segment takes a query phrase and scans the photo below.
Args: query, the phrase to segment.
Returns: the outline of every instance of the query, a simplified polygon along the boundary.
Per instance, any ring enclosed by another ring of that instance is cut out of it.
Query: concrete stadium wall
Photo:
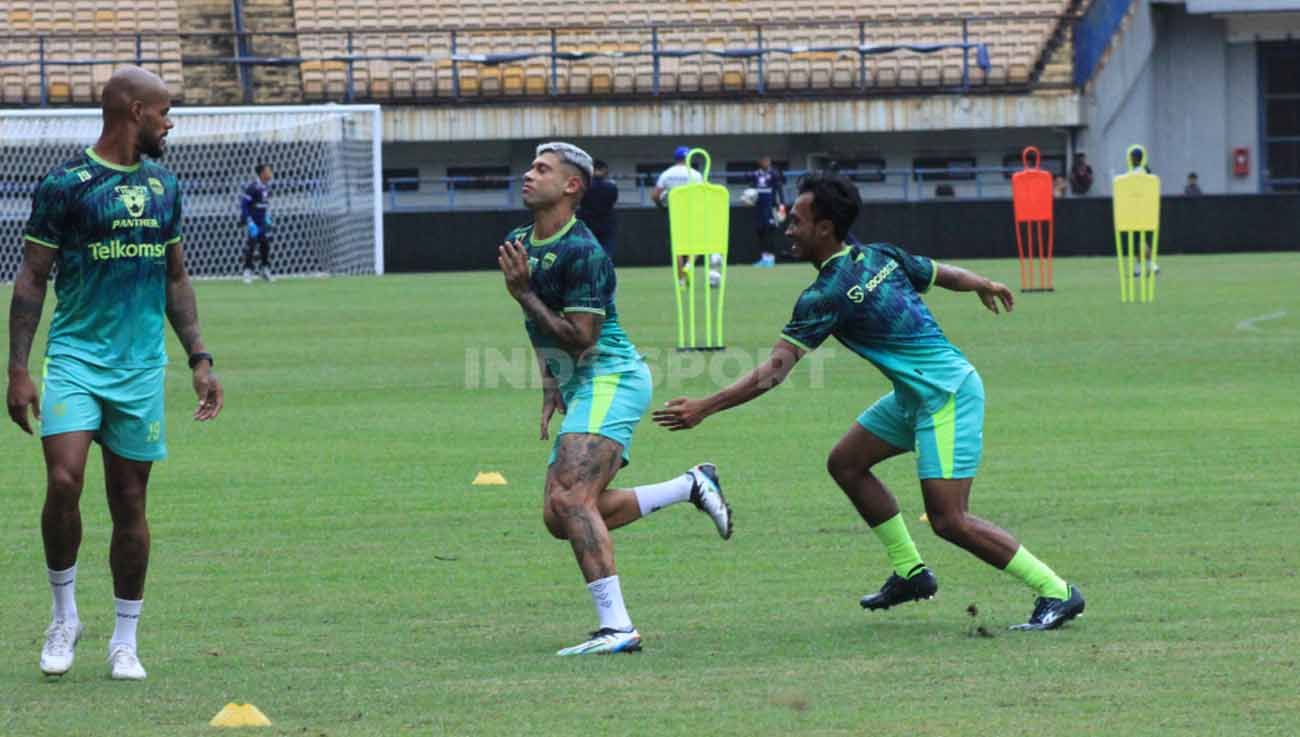
[[[895,132],[1079,126],[1080,122],[1079,96],[1070,90],[1039,94],[996,94],[896,96],[846,94],[845,98],[808,100],[774,97],[731,101],[655,99],[633,102],[550,103],[530,100],[511,105],[384,106],[384,138],[386,142],[479,142],[497,140],[648,136],[700,137],[707,136],[816,134],[829,133],[871,134]]]
[[[1016,254],[1010,202],[993,200],[867,203],[853,233],[862,240],[895,242],[914,252],[942,259],[1007,258]],[[1255,195],[1249,196],[1166,197],[1162,201],[1161,253],[1192,253],[1300,250],[1300,195]],[[492,212],[388,213],[385,217],[385,262],[389,272],[495,269],[496,247],[509,230],[530,220],[526,210]],[[1059,256],[1110,255],[1115,252],[1110,200],[1104,197],[1061,200],[1056,207],[1055,254]],[[617,264],[631,266],[668,265],[667,215],[654,209],[632,209],[619,212],[619,237],[614,256]],[[751,263],[759,258],[751,208],[732,208],[730,263]]]
[[[1015,129],[869,134],[826,133],[822,134],[670,137],[630,136],[619,138],[574,138],[570,140],[610,164],[614,176],[631,176],[639,164],[657,163],[667,166],[677,145],[703,146],[711,155],[714,175],[725,173],[728,162],[753,162],[765,153],[797,170],[824,167],[827,160],[848,161],[873,158],[883,160],[888,169],[910,170],[916,157],[972,157],[980,167],[1002,167],[1004,155],[1017,154],[1027,145],[1037,146],[1044,156],[1066,156],[1068,136],[1062,128],[1019,128]],[[471,146],[463,143],[385,143],[383,152],[385,169],[416,169],[422,178],[444,178],[450,166],[507,166],[510,175],[519,178],[531,162],[538,140],[526,139],[513,141],[486,141]],[[425,182],[419,192],[399,192],[397,206],[420,209],[440,209],[448,206],[446,184]],[[457,208],[519,206],[517,185],[511,197],[500,191],[459,191],[455,197]],[[980,190],[970,181],[949,181],[957,197],[1009,196],[1009,182],[995,174],[982,176]],[[860,183],[860,190],[865,198],[904,199],[903,177],[898,176],[881,183]],[[620,183],[620,205],[649,206],[633,182],[623,178]],[[908,182],[910,198],[923,199],[933,196],[935,182]],[[734,202],[747,184],[736,183],[732,186]]]
[[[1150,0],[1141,0],[1111,49],[1103,68],[1089,85],[1083,104],[1084,125],[1074,142],[1076,150],[1086,152],[1096,175],[1093,194],[1109,195],[1113,176],[1125,172],[1125,150],[1135,142],[1147,147],[1153,173],[1160,175],[1163,193],[1181,194],[1188,172],[1197,172],[1202,190],[1208,194],[1242,194],[1258,192],[1260,159],[1258,110],[1257,55],[1255,43],[1229,43],[1228,22],[1212,15],[1190,15],[1182,5],[1153,5]],[[1231,149],[1248,146],[1252,157],[1252,174],[1246,178],[1232,176]]]

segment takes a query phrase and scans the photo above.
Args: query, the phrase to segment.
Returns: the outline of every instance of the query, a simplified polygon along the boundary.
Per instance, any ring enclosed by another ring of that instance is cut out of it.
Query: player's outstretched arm
[[[731,385],[707,398],[696,400],[677,398],[666,403],[664,407],[652,413],[656,423],[672,431],[691,429],[709,416],[752,400],[783,382],[804,354],[803,350],[781,339],[773,348],[770,357],[748,374]]]
[[[1009,314],[1014,308],[1014,295],[1006,285],[996,282],[976,273],[962,268],[936,262],[937,275],[934,283],[946,289],[962,292],[975,291],[984,306],[995,314],[999,313],[998,302],[1002,305]]]
[[[207,354],[200,332],[195,294],[186,269],[182,244],[178,242],[169,246],[167,252],[166,312],[169,321],[190,360],[193,373],[193,384],[199,403],[194,414],[194,420],[205,421],[215,418],[224,406],[223,391],[218,378],[212,371],[212,362],[210,358],[194,359],[197,354]]]
[[[499,248],[498,264],[503,274],[507,291],[520,304],[528,318],[542,331],[555,338],[559,345],[576,359],[595,345],[604,321],[603,315],[585,312],[567,313],[563,315],[552,312],[531,289],[527,253],[521,241],[502,244]]]
[[[57,250],[27,241],[25,245],[23,261],[15,278],[9,316],[9,349],[7,407],[11,419],[27,434],[33,433],[28,414],[28,407],[35,419],[40,420],[38,392],[28,372],[30,350],[40,321],[50,273]]]

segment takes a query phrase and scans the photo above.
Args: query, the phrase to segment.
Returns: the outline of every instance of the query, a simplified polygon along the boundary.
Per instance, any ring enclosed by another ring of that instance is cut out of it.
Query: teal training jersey
[[[932,286],[938,270],[933,260],[914,256],[890,244],[850,245],[820,265],[818,277],[799,297],[789,324],[782,330],[782,338],[805,350],[814,350],[832,334],[845,346],[874,365],[893,383],[898,398],[912,406],[934,410],[943,405],[974,369],[964,355],[948,341],[920,296]]]
[[[70,355],[95,365],[113,368],[147,368],[165,365],[164,330],[167,249],[180,242],[181,196],[175,174],[150,160],[127,167],[105,162],[88,147],[83,155],[52,170],[39,184],[34,194],[32,215],[25,229],[25,240],[57,250],[56,304],[50,329],[46,356]]]
[[[619,323],[615,301],[616,279],[613,263],[586,225],[575,218],[552,237],[542,240],[533,240],[531,225],[515,229],[507,237],[507,241],[522,241],[528,252],[531,288],[548,308],[557,313],[586,312],[602,315],[604,319],[596,345],[575,364],[553,337],[539,330],[531,320],[525,320],[525,327],[532,343],[566,392],[595,376],[632,370],[642,363],[642,359]]]

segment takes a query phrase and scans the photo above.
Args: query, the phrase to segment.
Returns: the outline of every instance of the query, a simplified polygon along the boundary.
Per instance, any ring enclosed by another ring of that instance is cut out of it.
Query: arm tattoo
[[[187,356],[201,350],[202,346],[198,321],[196,300],[193,288],[187,276],[169,279],[167,286],[166,305],[166,314],[184,349]]]
[[[39,286],[28,283],[16,282],[10,306],[9,329],[10,336],[9,347],[9,367],[26,369],[28,365],[30,350],[41,317],[45,292],[45,285],[42,281]]]
[[[182,245],[178,243],[168,247],[167,259],[166,314],[185,351],[188,356],[205,350],[200,334],[195,294],[185,266],[185,259]]]
[[[27,370],[32,343],[39,324],[51,270],[55,261],[55,251],[29,242],[24,247],[23,260],[14,280],[9,319],[10,347],[9,369]]]
[[[519,301],[527,317],[531,321],[542,331],[554,337],[567,350],[576,355],[590,348],[594,340],[584,334],[573,322],[563,315],[558,315],[549,308],[534,293],[530,293]]]

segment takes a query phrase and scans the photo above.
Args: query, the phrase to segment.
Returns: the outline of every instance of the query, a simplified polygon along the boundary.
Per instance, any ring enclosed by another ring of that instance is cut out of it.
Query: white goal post
[[[239,196],[253,178],[256,163],[270,164],[275,178],[270,185],[271,267],[277,275],[383,274],[382,116],[378,105],[316,105],[304,106],[210,107],[175,108],[170,112],[174,125],[161,163],[177,174],[183,195],[183,231],[188,269],[197,277],[231,277],[241,274],[246,235],[240,219]],[[42,176],[98,140],[102,117],[98,109],[42,109],[38,110],[0,110],[0,282],[12,281],[21,260],[23,230],[31,211],[31,196]]]

